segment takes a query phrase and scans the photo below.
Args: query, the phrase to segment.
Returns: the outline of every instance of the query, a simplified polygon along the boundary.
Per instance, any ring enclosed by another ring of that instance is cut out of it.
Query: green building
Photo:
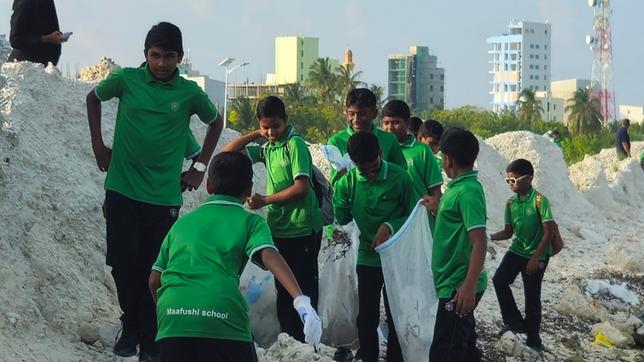
[[[444,107],[444,87],[445,73],[444,68],[439,68],[437,56],[429,54],[429,48],[424,46],[411,46],[409,54],[390,54],[388,57],[388,100],[402,100],[408,103],[410,107],[414,112],[418,113]]]

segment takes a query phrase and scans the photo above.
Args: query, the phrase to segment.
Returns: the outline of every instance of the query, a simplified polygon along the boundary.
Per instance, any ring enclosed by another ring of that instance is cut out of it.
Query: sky
[[[395,1],[369,0],[333,0],[317,1],[295,0],[117,0],[103,1],[81,0],[57,0],[56,4],[61,30],[74,32],[69,42],[65,44],[59,65],[64,71],[67,63],[71,69],[97,63],[102,56],[107,56],[124,66],[136,66],[143,61],[143,42],[149,27],[160,21],[171,21],[182,29],[185,50],[189,49],[194,68],[216,79],[223,80],[225,70],[217,65],[226,56],[251,63],[233,72],[229,78],[231,82],[253,81],[264,82],[266,73],[274,72],[274,36],[299,35],[320,38],[320,56],[341,59],[345,48],[352,48],[357,69],[363,72],[362,81],[387,86],[387,55],[391,53],[406,53],[411,44],[428,46],[446,72],[445,97],[446,107],[451,108],[468,104],[489,107],[490,80],[486,38],[504,33],[511,19],[541,22],[548,21],[552,24],[552,79],[591,78],[592,53],[584,42],[585,35],[592,33],[592,11],[583,0],[399,0]],[[644,77],[642,37],[644,30],[639,24],[644,10],[644,0],[613,0],[613,66],[617,104],[644,105]],[[9,33],[12,0],[0,0],[0,33]]]

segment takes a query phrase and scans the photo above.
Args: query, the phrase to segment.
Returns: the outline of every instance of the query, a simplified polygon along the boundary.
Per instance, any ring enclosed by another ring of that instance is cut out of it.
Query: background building
[[[491,68],[489,72],[492,76],[490,93],[492,97],[491,105],[493,110],[497,112],[506,107],[515,109],[519,94],[524,89],[529,89],[538,92],[549,92],[551,64],[551,25],[547,23],[538,23],[512,20],[508,26],[508,32],[500,36],[487,38],[487,43],[491,45],[491,49],[487,52],[491,55]]]
[[[319,58],[319,39],[312,37],[286,36],[284,37],[275,37],[275,73],[267,74],[267,84],[280,84],[302,83],[307,80],[310,66]]]
[[[565,112],[565,108],[568,104],[568,100],[572,99],[576,90],[590,87],[591,81],[586,79],[578,79],[571,79],[554,81],[550,83],[550,90],[546,91],[541,91],[536,93],[537,99],[539,99],[544,110],[543,119],[548,121],[561,122],[567,125],[568,121],[569,113]]]
[[[627,118],[633,123],[644,124],[644,106],[623,105],[619,105],[619,115],[621,119]]]
[[[224,98],[225,83],[222,81],[212,79],[206,75],[201,75],[199,71],[193,69],[190,60],[190,56],[189,52],[184,57],[182,63],[178,65],[178,68],[181,76],[185,78],[196,82],[208,96],[211,101],[216,106],[218,110],[223,110]]]
[[[416,112],[430,111],[436,108],[444,108],[444,87],[445,73],[444,68],[439,68],[437,56],[429,54],[429,48],[424,46],[411,46],[408,54],[390,54],[388,57],[388,100],[398,99],[407,102],[412,110]]]

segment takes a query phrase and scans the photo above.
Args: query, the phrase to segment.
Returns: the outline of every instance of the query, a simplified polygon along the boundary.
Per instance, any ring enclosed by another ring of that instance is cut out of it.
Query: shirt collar
[[[243,202],[238,198],[232,196],[220,194],[215,194],[207,197],[201,206],[210,205],[224,205],[237,206],[243,208]]]
[[[350,136],[356,133],[356,132],[352,127],[350,123],[347,127],[347,131]],[[376,128],[374,124],[372,124],[371,127],[371,131],[374,132],[375,132]]]
[[[180,76],[178,68],[174,72],[172,77],[167,81],[161,81],[155,78],[150,71],[148,63],[144,62],[141,66],[144,70],[144,74],[146,82],[153,84],[158,84],[163,87],[176,87]]]
[[[478,173],[477,171],[473,170],[471,170],[463,173],[452,179],[447,185],[447,187],[449,187],[457,183],[470,178],[476,178]]]
[[[294,129],[292,125],[288,124],[284,132],[281,137],[277,140],[273,142],[267,142],[265,145],[268,147],[281,147],[285,145],[290,139],[294,134]]]
[[[520,197],[519,192],[515,193],[516,200],[517,200],[520,202],[525,202],[533,198],[536,192],[534,188],[532,186],[529,191],[526,194],[525,199],[521,200]]]
[[[381,160],[379,173],[375,180],[379,181],[386,180],[388,175],[388,172],[389,164],[387,161]],[[361,174],[359,170],[356,168],[357,177],[357,181],[362,182],[369,182],[368,178]]]
[[[400,145],[405,148],[410,148],[414,147],[415,143],[417,142],[416,138],[412,135],[408,135],[407,139],[402,143]]]

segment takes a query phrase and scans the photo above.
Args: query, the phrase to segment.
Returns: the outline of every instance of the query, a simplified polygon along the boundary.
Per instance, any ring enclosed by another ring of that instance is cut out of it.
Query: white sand
[[[4,291],[0,296],[0,360],[51,361],[87,360],[112,361],[110,345],[119,313],[109,269],[104,266],[104,222],[100,210],[104,192],[102,188],[104,177],[96,168],[90,145],[84,99],[94,84],[64,80],[56,69],[25,63],[4,64],[0,73],[0,256],[0,285]],[[644,176],[635,160],[627,160],[615,163],[608,149],[567,169],[558,148],[540,136],[525,132],[511,132],[491,138],[482,143],[478,165],[481,180],[486,190],[489,224],[493,232],[503,224],[503,207],[511,193],[503,181],[505,167],[510,159],[525,157],[534,163],[536,171],[535,186],[549,198],[567,244],[563,252],[551,260],[543,290],[544,312],[547,318],[563,289],[573,281],[603,270],[643,273],[644,197]],[[310,351],[293,341],[283,340],[277,347],[263,351],[262,360],[314,360]],[[492,326],[499,323],[500,316],[491,284],[476,313],[482,325]],[[116,101],[103,103],[103,126],[106,142],[111,142],[116,108]],[[79,329],[82,324],[101,328],[99,341],[91,346],[80,341]],[[489,255],[486,266],[491,276],[505,251],[506,241],[492,244],[497,253],[495,260]],[[182,212],[194,209],[206,195],[203,188],[186,196]],[[258,165],[255,169],[256,190],[264,192],[264,168]],[[557,346],[560,336],[548,333],[543,336],[545,345]],[[198,139],[202,139],[205,128],[197,119],[192,124]],[[234,131],[224,130],[219,148],[237,135]],[[323,169],[318,147],[312,146],[314,160]],[[324,348],[319,357],[329,357],[329,350]],[[583,350],[594,348],[584,341]],[[522,295],[518,292],[517,299],[522,306]],[[634,149],[639,150],[644,146],[636,143]]]

